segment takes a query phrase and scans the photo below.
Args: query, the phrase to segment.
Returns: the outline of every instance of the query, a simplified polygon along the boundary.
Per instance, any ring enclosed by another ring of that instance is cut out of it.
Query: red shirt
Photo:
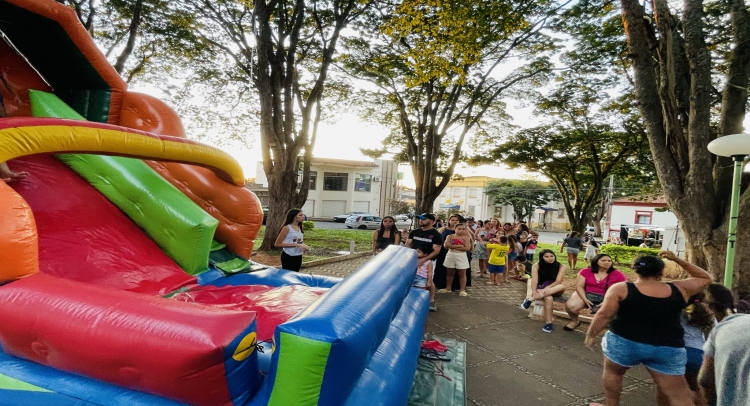
[[[585,292],[601,295],[605,294],[607,289],[616,283],[627,281],[627,277],[620,271],[616,269],[607,275],[609,276],[605,276],[598,282],[595,275],[590,268],[584,268],[579,273],[579,275],[583,276],[585,280],[585,287],[584,285]]]

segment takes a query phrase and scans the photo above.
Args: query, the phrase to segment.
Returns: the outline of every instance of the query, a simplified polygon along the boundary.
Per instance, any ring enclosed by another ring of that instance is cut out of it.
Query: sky
[[[334,158],[352,160],[372,161],[372,159],[361,154],[360,148],[376,149],[382,146],[381,141],[385,138],[389,131],[384,127],[365,122],[353,113],[345,113],[340,115],[335,123],[320,122],[317,141],[313,151],[313,156],[321,158]],[[238,143],[219,146],[207,140],[200,141],[223,150],[233,156],[242,166],[245,178],[255,178],[257,169],[257,163],[262,160],[260,148],[260,137],[259,130],[249,148]],[[518,179],[526,175],[530,175],[540,180],[547,180],[542,175],[529,173],[522,169],[511,169],[503,165],[484,165],[477,167],[459,166],[454,173],[465,177],[472,176],[484,176],[507,179]],[[538,120],[533,117],[532,108],[520,106],[512,100],[504,100],[507,104],[507,111],[513,118],[513,124],[523,127],[529,127],[537,124]],[[408,165],[399,165],[399,172],[404,172],[403,185],[413,188],[415,184],[411,170]],[[160,98],[159,91],[153,88],[133,86],[132,90],[149,94]],[[745,131],[750,130],[750,113],[746,118],[744,123]]]
[[[313,156],[321,158],[334,158],[351,160],[372,161],[369,157],[362,155],[360,148],[376,149],[382,147],[382,141],[389,132],[387,128],[365,122],[353,113],[345,113],[340,115],[335,123],[320,122],[316,144],[313,151]],[[238,143],[228,143],[224,145],[213,144],[208,138],[199,141],[221,149],[234,157],[241,164],[246,179],[256,177],[257,165],[262,159],[260,148],[260,136],[259,129],[257,134],[253,134],[253,140],[250,148]],[[511,169],[503,165],[484,165],[477,167],[470,167],[459,165],[454,173],[465,177],[472,176],[485,176],[497,178],[516,179],[528,174],[524,169]],[[534,124],[531,113],[532,108],[521,108],[512,101],[506,100],[509,112],[514,118],[514,124],[523,127],[527,127]],[[399,172],[404,172],[403,186],[414,188],[415,182],[409,165],[399,165]],[[131,90],[148,94],[161,99],[162,93],[154,87],[132,85]],[[546,179],[540,175],[533,175],[542,180]]]

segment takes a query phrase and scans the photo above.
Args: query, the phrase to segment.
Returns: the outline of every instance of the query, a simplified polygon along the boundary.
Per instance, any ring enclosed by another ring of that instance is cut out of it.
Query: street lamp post
[[[726,258],[724,277],[724,285],[731,290],[733,275],[737,225],[742,170],[743,162],[750,154],[750,134],[744,133],[739,134],[727,135],[716,139],[708,144],[708,148],[710,152],[716,155],[727,157],[731,157],[734,163],[733,182],[731,195],[730,212]]]

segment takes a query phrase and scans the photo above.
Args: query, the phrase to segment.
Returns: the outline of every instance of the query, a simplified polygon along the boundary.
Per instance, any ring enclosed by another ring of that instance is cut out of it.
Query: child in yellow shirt
[[[509,251],[508,240],[507,236],[501,236],[496,239],[498,240],[492,239],[485,247],[491,251],[488,261],[490,277],[489,285],[497,285],[500,283],[510,283],[507,279],[506,273],[507,255]]]

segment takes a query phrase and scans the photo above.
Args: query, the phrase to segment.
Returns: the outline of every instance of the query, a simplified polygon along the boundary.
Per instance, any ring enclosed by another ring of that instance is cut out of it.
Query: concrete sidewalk
[[[553,333],[546,333],[541,330],[543,321],[529,319],[529,312],[520,309],[519,305],[525,294],[525,283],[514,281],[503,286],[488,286],[485,280],[475,276],[473,286],[467,289],[469,297],[460,297],[456,294],[437,294],[438,311],[429,314],[427,332],[467,343],[467,405],[525,406],[580,405],[603,401],[603,391],[600,379],[602,371],[602,356],[600,350],[593,352],[583,345],[585,323],[574,332],[565,332],[562,327],[568,322],[564,319],[556,319]],[[655,391],[652,380],[644,367],[631,369],[626,376],[621,406],[642,406],[655,404]],[[366,262],[367,257],[307,268],[302,271],[315,274],[344,277]]]

